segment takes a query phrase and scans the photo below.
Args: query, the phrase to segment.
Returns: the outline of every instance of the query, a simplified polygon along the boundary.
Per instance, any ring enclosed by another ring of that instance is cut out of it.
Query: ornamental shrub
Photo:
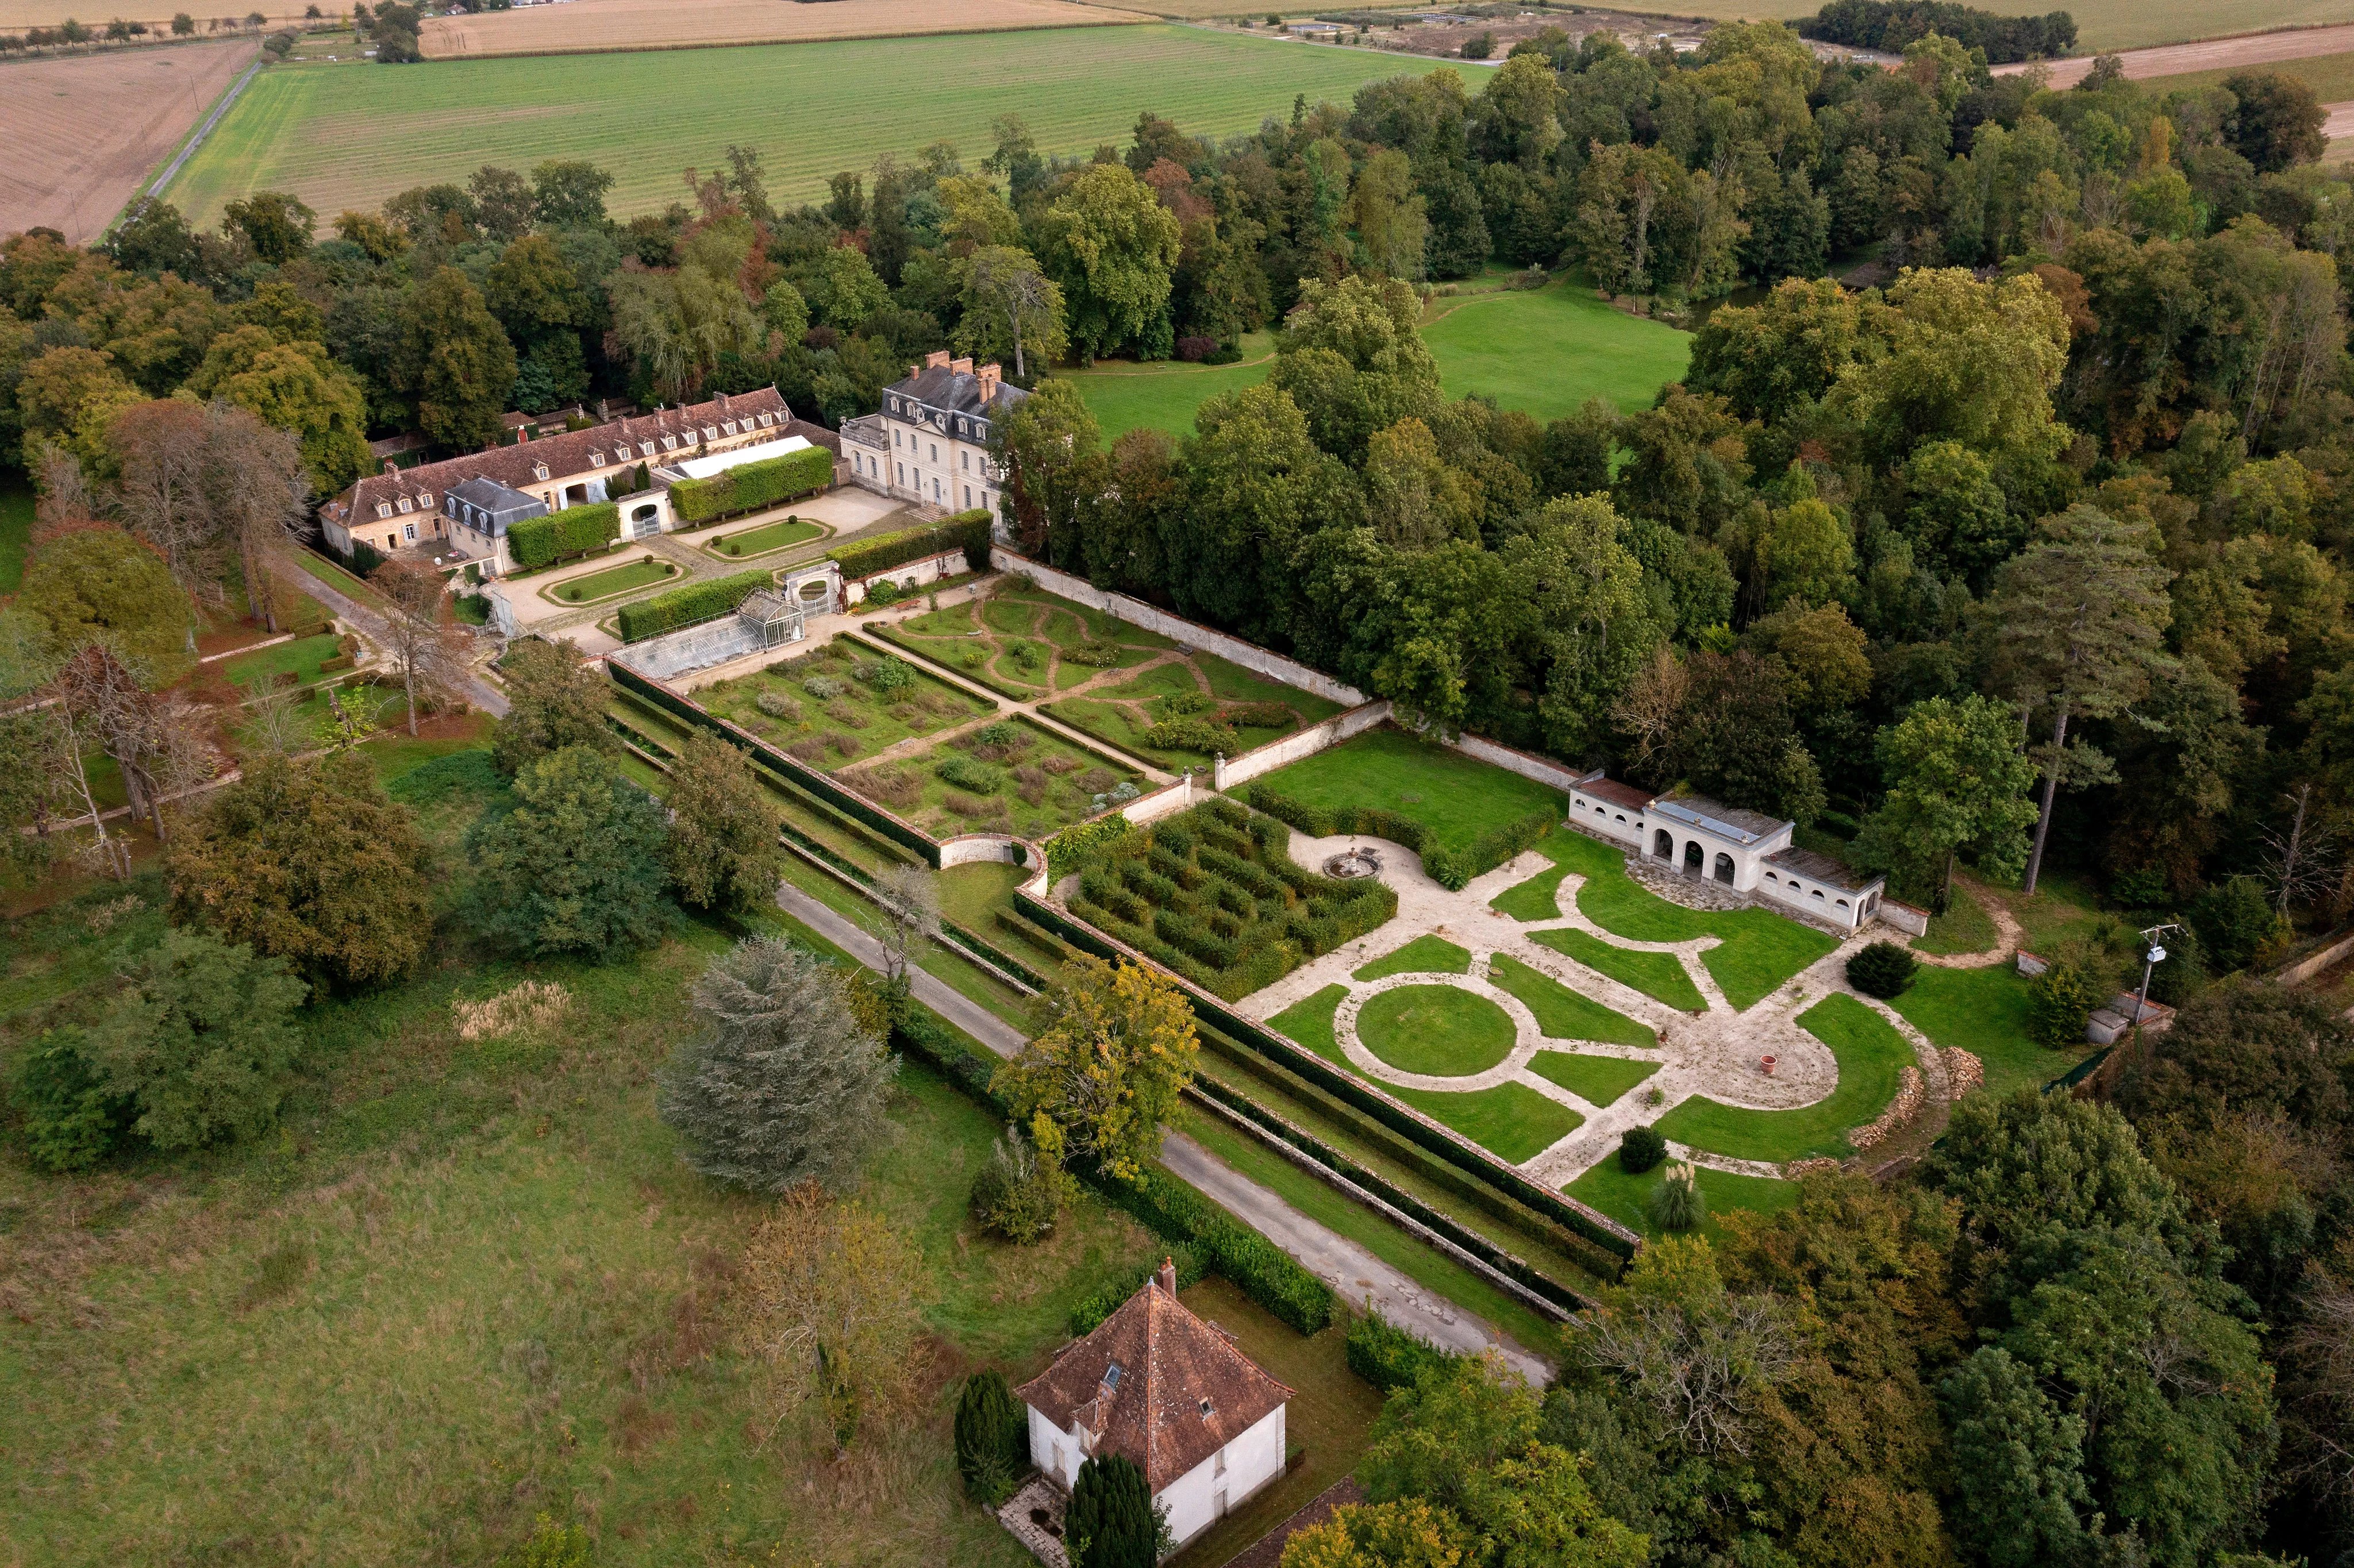
[[[1699,1225],[1707,1214],[1706,1199],[1698,1186],[1696,1167],[1688,1162],[1670,1164],[1647,1200],[1647,1209],[1654,1223],[1663,1230],[1673,1232],[1690,1231]]]
[[[713,619],[734,611],[752,592],[773,585],[772,574],[768,569],[757,569],[686,585],[621,608],[618,619],[624,642],[634,642],[684,625]]]
[[[1351,1323],[1345,1342],[1347,1362],[1353,1373],[1384,1393],[1415,1385],[1425,1369],[1443,1366],[1462,1358],[1441,1350],[1369,1310]]]
[[[2077,965],[2064,960],[2055,960],[2030,982],[2030,1033],[2039,1043],[2056,1050],[2084,1044],[2088,1016],[2099,999]]]
[[[1651,1127],[1638,1126],[1628,1128],[1623,1134],[1618,1157],[1622,1171],[1628,1174],[1639,1175],[1657,1168],[1666,1157],[1667,1146],[1665,1137]]]
[[[943,781],[956,788],[980,794],[995,793],[1003,784],[1003,775],[1000,769],[959,753],[951,752],[943,758],[934,770]]]
[[[1918,961],[1909,950],[1893,943],[1882,941],[1870,944],[1848,960],[1845,970],[1849,983],[1863,994],[1884,1000],[1893,999],[1910,988],[1918,970]]]
[[[970,1376],[960,1393],[953,1424],[956,1463],[968,1495],[986,1508],[995,1509],[1007,1500],[1028,1465],[1026,1416],[1012,1394],[1002,1374],[993,1369]]]
[[[1071,1568],[1155,1568],[1158,1560],[1159,1531],[1152,1501],[1141,1471],[1126,1456],[1113,1454],[1090,1457],[1081,1467],[1075,1483],[1065,1518],[1065,1539]]]
[[[1035,1139],[1014,1123],[997,1140],[969,1193],[969,1211],[985,1230],[1021,1245],[1036,1241],[1053,1228],[1068,1199],[1071,1179],[1063,1168],[1060,1128],[1042,1118],[1034,1122]]]
[[[743,464],[705,479],[680,481],[670,487],[673,509],[683,522],[701,523],[733,513],[750,511],[825,489],[832,482],[833,454],[822,447],[814,446],[776,458]]]
[[[23,1135],[32,1162],[53,1172],[87,1169],[107,1158],[124,1143],[137,1109],[128,1097],[111,1092],[82,1054],[83,1035],[80,1029],[68,1026],[46,1032],[30,1045],[18,1064],[14,1096],[23,1118]]]
[[[955,514],[938,524],[894,533],[845,546],[832,555],[843,579],[863,578],[900,565],[962,547],[972,570],[986,570],[991,525],[988,512],[977,510]]]
[[[1199,753],[1235,755],[1240,752],[1240,735],[1230,726],[1194,715],[1163,720],[1149,727],[1143,736],[1144,745],[1156,748]]]
[[[533,570],[568,556],[589,554],[611,543],[620,534],[620,506],[609,502],[569,507],[557,513],[517,520],[509,524],[507,535],[509,551],[520,570]]]

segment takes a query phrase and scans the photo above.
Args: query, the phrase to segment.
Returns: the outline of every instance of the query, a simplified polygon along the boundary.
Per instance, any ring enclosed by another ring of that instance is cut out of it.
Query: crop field
[[[2323,104],[2354,101],[2354,52],[2337,53],[2265,62],[2259,66],[2221,68],[2146,79],[2147,89],[2158,91],[2171,91],[2219,85],[2237,69],[2247,69],[2275,72],[2310,86]]]
[[[2005,16],[2039,16],[2056,8],[2066,8],[2079,26],[2079,55],[2272,29],[2308,26],[2346,20],[2347,13],[2341,0],[2259,0],[2227,7],[2204,0],[2075,0],[2058,7],[2049,0],[1970,0],[1976,7]],[[1677,0],[1675,13],[1717,20],[1747,19],[1793,20],[1814,15],[1820,9],[1819,0]]]
[[[1360,85],[1441,64],[1351,49],[1295,48],[1234,35],[1160,25],[723,48],[441,61],[407,69],[336,64],[270,69],[250,86],[167,194],[200,226],[217,221],[228,201],[258,188],[292,191],[323,215],[369,207],[416,185],[462,178],[485,162],[524,170],[544,158],[586,158],[616,175],[609,205],[620,216],[653,209],[685,196],[680,171],[717,165],[731,142],[760,152],[773,197],[792,202],[819,197],[831,173],[868,167],[884,153],[908,158],[936,140],[957,143],[970,164],[989,152],[991,121],[1018,108],[1044,154],[1077,154],[1125,140],[1140,111],[1151,110],[1193,133],[1233,134],[1288,112],[1295,95],[1345,101]],[[1019,80],[1018,102],[1003,88]]]
[[[0,64],[0,104],[6,104],[8,158],[0,166],[0,237],[42,224],[56,228],[78,244],[93,238],[105,228],[254,58],[257,45],[247,38],[85,56],[22,60]]]
[[[1151,20],[1140,13],[1062,0],[832,0],[826,4],[776,5],[775,0],[700,0],[686,5],[669,0],[570,0],[567,4],[433,17],[421,29],[422,50],[429,59],[508,55],[674,48],[728,44],[777,43],[1123,24]]]

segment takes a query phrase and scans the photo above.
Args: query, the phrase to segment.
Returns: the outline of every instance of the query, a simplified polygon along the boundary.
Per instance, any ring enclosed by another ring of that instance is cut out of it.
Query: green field
[[[1444,61],[1348,49],[1311,49],[1199,29],[1158,25],[676,50],[436,61],[392,70],[361,64],[264,70],[165,193],[200,228],[217,223],[228,201],[258,189],[292,191],[326,218],[347,207],[371,208],[411,185],[461,180],[485,162],[522,171],[546,158],[589,159],[617,176],[609,205],[620,216],[656,209],[686,196],[680,171],[717,165],[730,143],[761,153],[771,196],[779,204],[822,198],[828,175],[869,167],[885,153],[907,161],[936,140],[957,143],[970,166],[991,150],[990,122],[1011,108],[1025,117],[1042,154],[1086,154],[1100,143],[1125,143],[1140,112],[1149,109],[1193,134],[1235,134],[1288,113],[1295,96],[1344,102],[1364,83],[1441,68]]]
[[[1812,1156],[1843,1156],[1851,1151],[1846,1133],[1877,1117],[1899,1091],[1901,1069],[1914,1061],[1913,1045],[1885,1019],[1851,995],[1833,994],[1801,1014],[1797,1022],[1830,1049],[1838,1065],[1838,1082],[1830,1095],[1816,1104],[1793,1110],[1770,1111],[1727,1106],[1701,1097],[1685,1100],[1656,1123],[1659,1131],[1672,1141],[1737,1159],[1780,1162]]]
[[[1393,975],[1414,973],[1469,974],[1471,956],[1466,949],[1434,934],[1418,937],[1394,951],[1353,971],[1353,979],[1369,982]]]
[[[1562,927],[1533,933],[1531,939],[1671,1007],[1696,1013],[1706,1011],[1706,1002],[1676,953],[1623,948],[1579,929]]]
[[[1450,399],[1478,393],[1543,420],[1567,415],[1590,397],[1601,397],[1629,412],[1649,406],[1661,385],[1681,377],[1689,355],[1690,334],[1610,308],[1595,298],[1590,288],[1564,277],[1541,291],[1491,290],[1435,302],[1422,333],[1439,366],[1443,391]],[[1229,366],[1104,362],[1087,369],[1056,372],[1076,382],[1108,441],[1132,428],[1152,428],[1181,435],[1191,432],[1196,408],[1212,397],[1260,382],[1272,366],[1271,342],[1256,335],[1245,342],[1245,360]]]
[[[1511,1017],[1496,1003],[1469,991],[1445,984],[1405,985],[1375,994],[1364,1002],[1357,1017],[1358,1034],[1367,1049],[1387,1065],[1405,1073],[1439,1077],[1463,1077],[1484,1072],[1503,1061],[1514,1047],[1516,1033]]]
[[[1466,1092],[1432,1091],[1389,1086],[1386,1092],[1514,1165],[1532,1159],[1584,1125],[1580,1114],[1518,1082],[1507,1082],[1486,1089]]]
[[[1500,406],[1546,420],[1568,415],[1591,397],[1601,397],[1627,414],[1649,407],[1661,386],[1682,377],[1689,356],[1691,334],[1611,308],[1596,298],[1590,284],[1562,277],[1540,291],[1503,290],[1436,301],[1422,334],[1440,369],[1443,392],[1451,399],[1475,394],[1493,397]]]
[[[1563,797],[1543,785],[1385,725],[1266,775],[1258,783],[1314,808],[1372,807],[1395,811],[1432,830],[1442,848],[1459,851],[1493,829],[1504,827],[1538,810],[1562,810]]]
[[[589,603],[666,580],[676,574],[678,567],[664,560],[651,556],[568,579],[544,591],[544,596],[567,605]]]
[[[321,663],[340,655],[339,638],[331,632],[297,639],[222,662],[223,673],[233,685],[266,690],[281,676],[292,674],[295,679],[283,684],[309,686],[323,678]]]
[[[1987,968],[1965,969],[1922,967],[1911,987],[1890,1004],[1939,1047],[1958,1047],[1979,1056],[1987,1091],[1999,1096],[2024,1086],[2043,1084],[2064,1074],[2088,1054],[2088,1045],[2056,1051],[2036,1043],[2030,1034],[2030,994],[2028,982],[2009,962]]]
[[[2264,0],[2226,9],[2204,0],[2073,0],[2065,7],[2079,26],[2078,55],[2286,27],[2319,26],[2348,21],[2345,6],[2331,0]],[[1820,0],[1688,0],[1677,7],[1678,14],[1714,19],[1796,20],[1819,12]],[[2053,8],[2050,0],[1971,0],[1975,7],[2005,16],[2041,15]]]

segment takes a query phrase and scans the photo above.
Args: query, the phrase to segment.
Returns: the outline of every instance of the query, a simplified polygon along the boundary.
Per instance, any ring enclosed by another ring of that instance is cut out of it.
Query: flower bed
[[[693,694],[703,706],[807,765],[830,771],[859,761],[907,739],[961,725],[989,711],[989,705],[925,674],[914,665],[838,639],[810,653],[779,660],[760,670],[705,686]]]
[[[1140,794],[1145,783],[1135,769],[1121,768],[1023,718],[1013,718],[963,729],[919,753],[869,764],[846,776],[845,781],[938,839],[976,832],[995,832],[1036,841]]]

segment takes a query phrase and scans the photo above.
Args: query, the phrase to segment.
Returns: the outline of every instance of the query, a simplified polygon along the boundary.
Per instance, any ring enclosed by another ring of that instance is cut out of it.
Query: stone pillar
[[[1222,793],[1227,787],[1227,763],[1223,752],[1214,755],[1213,768],[1213,788]]]

